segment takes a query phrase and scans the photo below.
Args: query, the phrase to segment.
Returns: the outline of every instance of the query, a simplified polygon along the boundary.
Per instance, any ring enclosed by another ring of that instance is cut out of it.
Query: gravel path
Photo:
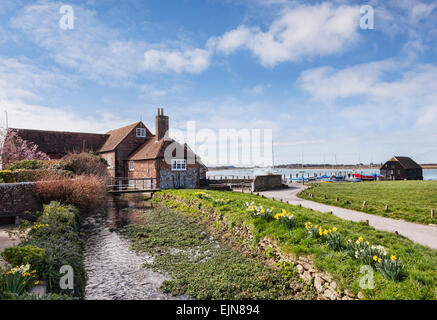
[[[260,194],[270,198],[274,198],[280,200],[287,201],[291,204],[296,205],[301,205],[306,208],[310,208],[320,212],[331,212],[338,217],[346,220],[357,221],[355,222],[369,220],[369,225],[377,229],[392,232],[398,231],[397,232],[413,241],[422,245],[437,249],[437,226],[423,225],[415,223],[378,216],[361,212],[315,202],[298,198],[297,194],[305,187],[297,185],[293,185],[288,189],[260,192]]]
[[[164,275],[142,267],[143,263],[150,261],[151,257],[145,254],[139,254],[129,249],[129,241],[120,237],[116,232],[110,231],[110,226],[111,222],[106,215],[94,215],[86,218],[84,222],[84,227],[85,231],[89,237],[86,242],[85,255],[85,266],[88,277],[86,288],[85,300],[153,300],[186,299],[186,297],[182,296],[177,297],[162,293],[160,287],[163,281],[167,279]]]

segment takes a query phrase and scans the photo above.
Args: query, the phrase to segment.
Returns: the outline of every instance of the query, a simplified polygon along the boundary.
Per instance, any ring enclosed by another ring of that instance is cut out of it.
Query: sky
[[[347,1],[229,0],[114,0],[50,1],[0,0],[0,125],[4,125],[7,110],[9,127],[101,133],[141,120],[154,132],[154,118],[157,107],[163,107],[170,118],[170,128],[185,130],[188,121],[195,121],[197,129],[209,129],[217,132],[221,129],[252,129],[273,130],[275,164],[294,163],[375,163],[384,162],[394,155],[410,156],[420,163],[437,163],[437,1],[393,0]],[[373,11],[373,27],[367,19],[363,28],[362,21],[370,11],[359,11],[367,4]]]

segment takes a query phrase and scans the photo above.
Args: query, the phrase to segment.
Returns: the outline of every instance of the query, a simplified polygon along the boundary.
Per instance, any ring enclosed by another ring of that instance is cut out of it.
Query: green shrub
[[[30,264],[32,268],[38,268],[39,263],[43,260],[45,254],[44,249],[39,248],[35,246],[26,245],[24,246],[17,246],[4,249],[1,255],[5,261],[9,262],[11,265],[16,266]]]
[[[31,170],[44,168],[44,161],[40,160],[19,160],[21,161],[17,161],[7,166],[7,169],[12,171],[20,169],[27,169]]]
[[[38,273],[41,279],[47,281],[48,289],[49,292],[63,295],[66,294],[81,298],[84,296],[86,280],[86,275],[83,263],[83,242],[78,232],[79,222],[79,212],[74,206],[63,206],[57,202],[53,202],[48,205],[45,205],[42,213],[28,235],[28,239],[23,242],[23,245],[34,246],[43,249],[45,253],[43,258],[40,262],[38,268]],[[74,271],[74,290],[64,290],[60,288],[60,268],[65,265],[70,265]]]

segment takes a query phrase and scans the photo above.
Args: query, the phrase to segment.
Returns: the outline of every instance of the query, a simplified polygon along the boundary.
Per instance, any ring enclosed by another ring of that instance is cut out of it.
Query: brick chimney
[[[157,110],[157,114],[155,118],[155,124],[156,130],[155,135],[156,133],[157,140],[168,137],[169,123],[169,117],[164,115],[164,109],[162,108],[158,108]]]

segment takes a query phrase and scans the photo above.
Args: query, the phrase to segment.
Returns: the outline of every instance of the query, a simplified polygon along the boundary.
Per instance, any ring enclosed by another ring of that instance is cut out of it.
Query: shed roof
[[[386,162],[397,162],[405,169],[422,169],[422,167],[412,159],[410,157],[398,156],[394,156],[388,161]]]

